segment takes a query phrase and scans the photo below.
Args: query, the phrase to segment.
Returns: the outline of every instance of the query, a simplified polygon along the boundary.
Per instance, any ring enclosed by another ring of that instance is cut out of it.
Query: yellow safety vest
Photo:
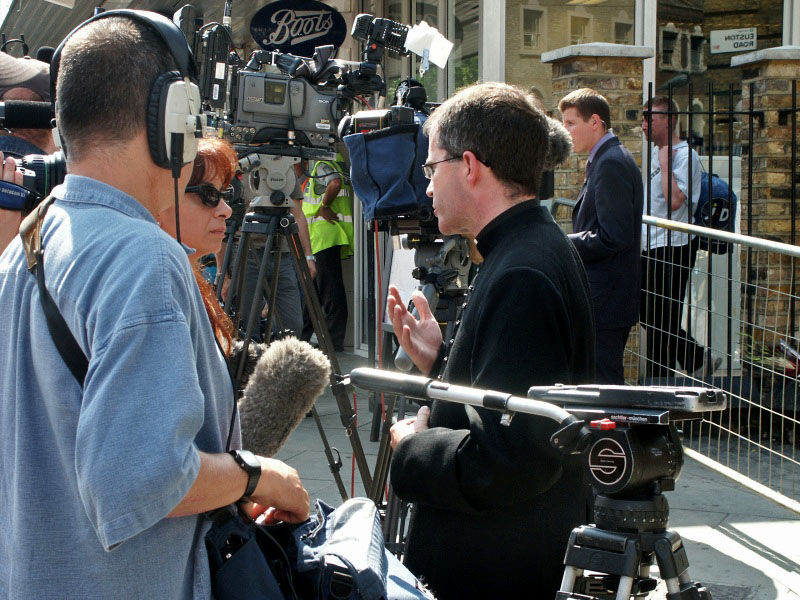
[[[303,211],[308,221],[312,252],[316,253],[334,246],[340,246],[342,259],[350,257],[353,253],[354,226],[351,188],[346,182],[341,156],[337,154],[337,161],[317,161],[312,169],[311,176],[306,186],[303,203]],[[330,206],[333,211],[338,216],[338,221],[332,223],[326,220],[318,214],[326,187],[321,178],[314,178],[321,163],[341,175],[341,187],[339,193]]]

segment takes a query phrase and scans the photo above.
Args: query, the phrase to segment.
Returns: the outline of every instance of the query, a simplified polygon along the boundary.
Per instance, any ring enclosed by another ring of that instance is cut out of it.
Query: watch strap
[[[251,452],[247,450],[230,450],[228,454],[231,454],[238,465],[247,473],[248,477],[247,485],[245,491],[239,501],[250,501],[250,497],[255,491],[261,475],[261,464],[257,457]]]

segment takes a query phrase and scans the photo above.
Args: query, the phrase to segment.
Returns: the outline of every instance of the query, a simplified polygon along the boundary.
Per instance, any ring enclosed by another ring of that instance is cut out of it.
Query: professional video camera
[[[0,182],[0,208],[28,212],[34,208],[39,202],[49,194],[52,188],[62,183],[66,174],[66,161],[63,152],[59,151],[49,155],[32,154],[27,155],[18,160],[17,170],[22,172],[23,176],[22,185],[18,185],[4,181]]]
[[[334,144],[337,140],[340,121],[350,113],[354,102],[368,103],[364,97],[374,93],[385,95],[385,84],[378,71],[386,50],[398,55],[408,55],[410,51],[405,45],[408,34],[415,29],[391,20],[360,13],[354,20],[351,36],[365,44],[361,62],[344,61],[333,58],[334,46],[318,46],[310,58],[273,51],[256,50],[245,65],[235,52],[228,55],[230,34],[223,24],[205,24],[193,37],[193,45],[198,55],[201,95],[212,126],[234,144],[243,162],[245,200],[253,206],[285,207],[297,180],[295,165],[304,159],[330,160],[335,158]],[[175,17],[183,23],[193,22],[195,14],[185,7]]]
[[[564,560],[565,572],[555,600],[593,600],[597,594],[622,600],[652,591],[658,582],[648,575],[651,564],[657,562],[661,579],[665,580],[670,598],[677,600],[710,600],[712,594],[701,584],[690,580],[688,572],[689,563],[680,536],[667,528],[669,507],[663,492],[673,490],[683,464],[683,450],[676,422],[699,419],[707,412],[725,410],[728,401],[720,390],[703,388],[586,385],[570,386],[560,385],[531,387],[525,399],[504,393],[453,385],[436,380],[367,368],[357,368],[350,373],[350,382],[357,387],[375,392],[426,400],[441,400],[501,411],[501,424],[509,425],[517,412],[547,418],[560,425],[549,441],[563,454],[581,455],[584,475],[595,491],[594,525],[578,527],[572,531]]]
[[[376,92],[385,95],[385,83],[377,71],[386,50],[399,55],[410,54],[404,45],[410,27],[391,20],[360,13],[355,19],[350,35],[365,44],[362,61],[357,63],[334,59],[334,46],[318,46],[311,58],[278,52],[254,51],[246,65],[234,54],[228,59],[226,46],[207,40],[199,47],[201,67],[201,95],[207,108],[219,106],[220,82],[212,77],[203,77],[202,73],[209,73],[223,65],[230,67],[230,89],[229,110],[220,124],[226,137],[235,143],[271,145],[270,151],[282,152],[280,146],[292,146],[330,151],[336,139],[338,123],[350,109],[350,101],[359,96]],[[261,69],[267,64],[276,67],[279,72],[268,72]],[[318,158],[320,153],[303,152],[303,158]]]

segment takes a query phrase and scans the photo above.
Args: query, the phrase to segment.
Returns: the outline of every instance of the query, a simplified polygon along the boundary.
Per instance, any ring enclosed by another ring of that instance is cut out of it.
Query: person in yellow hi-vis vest
[[[346,180],[344,159],[338,153],[335,161],[323,160],[315,163],[305,188],[303,210],[308,220],[312,251],[316,265],[315,283],[335,351],[343,351],[348,316],[347,300],[344,286],[341,261],[352,256],[354,231],[351,187]],[[309,340],[314,331],[306,308],[302,339]]]

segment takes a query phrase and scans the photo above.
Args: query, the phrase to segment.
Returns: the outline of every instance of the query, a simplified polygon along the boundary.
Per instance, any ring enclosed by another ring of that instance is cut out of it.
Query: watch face
[[[249,501],[251,495],[256,489],[261,473],[261,464],[258,458],[252,452],[245,450],[234,450],[229,452],[235,459],[237,463],[248,475],[248,480],[246,489],[240,501]]]
[[[231,451],[239,465],[248,472],[256,472],[260,473],[261,469],[261,464],[257,457],[252,452],[245,450]]]

